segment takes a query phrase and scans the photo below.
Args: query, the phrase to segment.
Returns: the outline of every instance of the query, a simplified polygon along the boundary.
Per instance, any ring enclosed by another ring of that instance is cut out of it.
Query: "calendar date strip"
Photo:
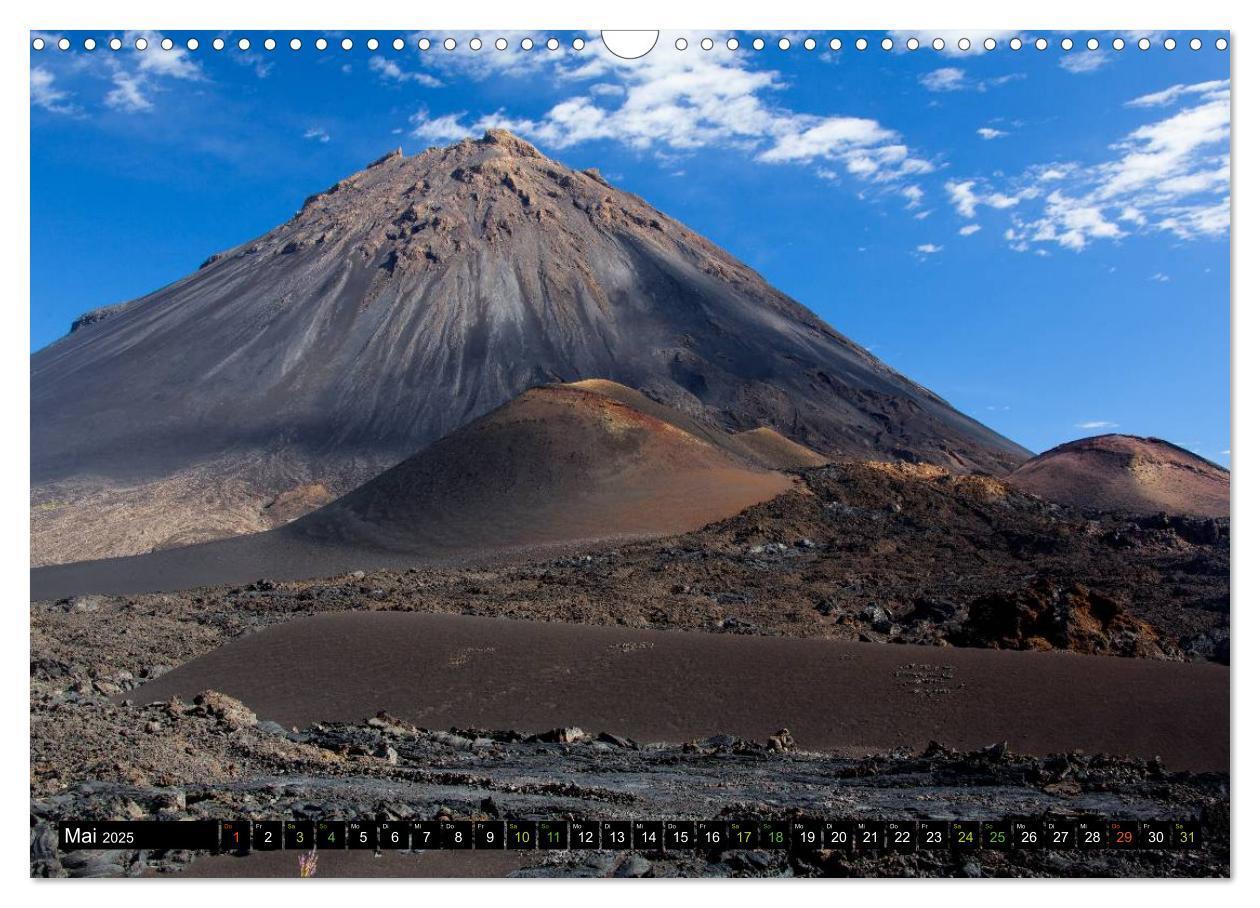
[[[752,850],[840,850],[907,853],[924,850],[1112,849],[1191,849],[1201,847],[1202,825],[1196,820],[1119,820],[1075,817],[1071,818],[976,820],[845,820],[841,819],[727,820],[640,819],[636,820],[425,820],[361,821],[355,820],[59,821],[58,844],[63,851],[84,849],[187,850],[242,854],[254,851],[371,850],[609,850],[646,852]]]

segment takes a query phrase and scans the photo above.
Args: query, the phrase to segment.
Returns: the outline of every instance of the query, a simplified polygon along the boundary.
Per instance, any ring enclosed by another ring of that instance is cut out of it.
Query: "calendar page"
[[[401,28],[341,31],[34,30],[29,32],[30,196],[30,876],[83,878],[1210,877],[1230,875],[1230,542],[1231,32],[1038,30],[452,31]]]

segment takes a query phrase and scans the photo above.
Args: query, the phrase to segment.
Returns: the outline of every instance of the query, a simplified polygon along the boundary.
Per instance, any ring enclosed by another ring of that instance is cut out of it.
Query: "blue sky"
[[[193,33],[118,33],[124,49],[111,51],[106,33],[65,33],[72,50],[56,49],[61,34],[41,33],[48,46],[31,54],[31,348],[56,340],[81,311],[143,295],[195,269],[208,255],[262,233],[291,216],[303,200],[397,146],[409,154],[505,125],[572,167],[597,166],[613,181],[716,241],[883,360],[1034,451],[1105,430],[1157,436],[1229,464],[1229,58],[1206,33],[1201,51],[1187,47],[1192,34],[1172,33],[1177,49],[1140,50],[1134,35],[1116,52],[1112,33],[1073,34],[1069,52],[1056,33],[1042,52],[1028,33],[1016,52],[1003,33],[986,53],[976,32],[966,53],[947,32],[945,50],[905,48],[907,33],[894,33],[892,52],[879,48],[883,33],[863,33],[871,45],[858,51],[858,33],[792,34],[785,52],[769,34],[764,50],[753,50],[754,35],[714,35],[714,49],[702,49],[702,35],[668,35],[640,62],[617,61],[589,34],[581,51],[570,49],[574,33],[533,34],[534,49],[520,51],[521,33],[504,33],[510,49],[467,47],[472,34],[455,34],[459,47],[418,49],[419,34],[353,33],[318,51],[313,33],[276,33],[277,49],[264,50],[265,33],[224,34],[225,50],[212,49],[213,33],[197,33],[198,50],[184,46]]]

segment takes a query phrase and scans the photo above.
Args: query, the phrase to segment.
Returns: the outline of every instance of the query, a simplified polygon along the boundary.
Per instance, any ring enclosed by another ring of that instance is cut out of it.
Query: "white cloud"
[[[1230,119],[1228,83],[1218,81],[1176,86],[1135,99],[1129,106],[1140,108],[1159,108],[1179,100],[1186,106],[1134,129],[1110,146],[1111,157],[1098,163],[1058,162],[1031,167],[1015,177],[1003,178],[997,187],[980,177],[947,181],[946,189],[959,216],[971,222],[981,208],[1012,209],[1005,237],[1015,250],[1026,251],[1040,244],[1052,244],[1079,252],[1097,240],[1118,240],[1134,232],[1165,231],[1183,239],[1224,235],[1230,226],[1229,186],[1230,178],[1229,142]]]
[[[907,208],[914,208],[921,204],[924,194],[922,188],[916,185],[910,185],[905,187],[901,190],[901,194],[907,199]]]
[[[1106,420],[1088,420],[1075,424],[1075,427],[1080,429],[1093,430],[1118,427],[1118,423]]]
[[[435,77],[427,73],[403,70],[395,60],[380,56],[372,56],[369,62],[369,69],[378,74],[383,80],[401,83],[412,82],[427,87],[440,87],[443,83]]]
[[[840,115],[823,116],[782,106],[779,91],[787,85],[778,71],[750,67],[750,52],[715,54],[658,53],[630,63],[613,56],[594,39],[583,56],[538,53],[484,54],[456,51],[433,57],[438,68],[458,68],[469,78],[486,78],[508,74],[536,79],[549,77],[560,87],[574,85],[574,93],[537,117],[510,117],[503,110],[432,118],[424,110],[413,118],[414,135],[438,142],[496,127],[505,128],[552,148],[561,149],[588,142],[613,141],[634,149],[675,156],[706,147],[727,147],[764,163],[808,165],[836,180],[842,176],[899,190],[906,179],[934,171],[935,165],[909,148],[894,129],[870,118]],[[672,45],[675,35],[662,35],[661,42]]]
[[[921,75],[919,81],[928,90],[934,92],[945,92],[966,91],[985,92],[992,88],[998,87],[1011,81],[1024,78],[1024,73],[1014,73],[983,79],[973,79],[960,67],[942,67]]]
[[[944,67],[929,72],[921,76],[919,81],[927,89],[934,92],[959,91],[966,87],[966,78],[963,70],[956,67]]]
[[[999,209],[1005,209],[1010,208],[1018,204],[1025,199],[1036,197],[1038,191],[1025,189],[1015,195],[1009,195],[998,192],[991,193],[984,200],[984,204]]]
[[[55,76],[53,72],[42,66],[37,66],[30,70],[30,97],[31,103],[52,113],[63,114],[69,114],[75,112],[76,108],[68,101],[69,93],[55,87]]]
[[[959,215],[967,219],[975,218],[978,207],[985,206],[1001,210],[1014,207],[1024,200],[1036,197],[1040,191],[1034,187],[1026,187],[1020,190],[1013,196],[981,186],[981,181],[974,180],[948,181],[945,188]]]
[[[944,247],[940,245],[928,243],[926,244],[921,244],[916,247],[916,251],[921,254],[937,254],[943,251]]]
[[[103,57],[114,87],[105,94],[104,102],[107,107],[128,113],[138,113],[154,109],[153,95],[164,90],[169,81],[202,81],[205,77],[203,70],[186,49],[175,44],[170,51],[161,49],[162,33],[153,31],[127,31],[122,38],[124,45],[133,47],[138,39],[143,38],[149,43],[146,50],[133,52],[122,58],[114,56]]]
[[[772,147],[761,153],[758,158],[765,161],[786,161],[811,160],[821,157],[832,157],[836,149],[858,149],[871,147],[895,138],[895,134],[874,120],[850,117],[829,117],[825,118],[793,118],[793,122],[783,122],[781,134],[775,137]]]
[[[1151,275],[1150,280],[1157,282],[1164,283],[1170,282],[1171,278],[1167,275],[1161,272],[1156,272]]]
[[[1165,215],[1153,224],[1156,228],[1171,232],[1182,239],[1191,239],[1201,236],[1221,236],[1229,230],[1231,216],[1229,199],[1227,195],[1214,203],[1203,205],[1181,205],[1165,206],[1159,213]]]
[[[973,191],[976,181],[950,181],[946,183],[946,189],[952,202],[961,216],[965,218],[971,218],[975,216],[980,200]]]
[[[959,234],[964,237],[973,235],[982,229],[980,225],[974,223],[966,225],[959,229]]]
[[[1193,107],[1183,109],[1170,117],[1141,127],[1129,134],[1118,147],[1125,152],[1121,158],[1104,166],[1105,181],[1099,192],[1106,198],[1134,192],[1158,182],[1192,173],[1201,166],[1200,152],[1206,146],[1215,146],[1218,150],[1210,160],[1212,171],[1223,172],[1228,181],[1228,165],[1227,146],[1230,124],[1230,110],[1228,94],[1213,93],[1212,99]]]
[[[1166,89],[1138,97],[1127,102],[1125,106],[1134,107],[1151,107],[1164,106],[1188,94],[1198,94],[1210,99],[1228,98],[1229,90],[1229,80],[1216,80],[1202,82],[1188,85],[1184,84],[1176,84]]]
[[[1009,134],[1005,131],[989,127],[982,127],[977,130],[977,134],[983,139],[987,141],[996,139]]]
[[[160,45],[164,37],[161,33],[152,31],[127,31],[123,38],[124,45],[133,47],[139,38],[143,38],[149,43],[146,51],[136,51],[136,68],[138,72],[152,77],[198,81],[205,77],[200,66],[191,56],[187,50],[175,42],[170,50],[163,50]]]
[[[1069,165],[1065,166],[1064,165],[1042,165],[1037,171],[1035,175],[1037,180],[1041,182],[1051,182],[1068,178],[1075,169],[1075,165]]]
[[[1075,74],[1085,74],[1094,72],[1106,64],[1111,58],[1106,52],[1099,50],[1064,54],[1059,61],[1059,66],[1068,72]]]
[[[432,119],[426,110],[422,109],[411,116],[410,121],[412,126],[411,135],[422,140],[437,144],[451,142],[474,135],[476,131],[461,124],[462,114],[447,114]]]
[[[115,87],[105,95],[105,104],[112,109],[133,113],[152,109],[153,105],[144,92],[145,79],[133,71],[119,69],[113,75],[112,80]]]
[[[304,132],[303,139],[317,141],[321,143],[326,143],[330,141],[330,135],[323,127],[313,127]]]
[[[1079,251],[1093,239],[1118,239],[1125,234],[1116,223],[1108,219],[1101,208],[1082,199],[1068,196],[1056,190],[1050,193],[1045,200],[1044,216],[1033,225],[1031,240],[1035,242],[1055,242],[1066,248]]]

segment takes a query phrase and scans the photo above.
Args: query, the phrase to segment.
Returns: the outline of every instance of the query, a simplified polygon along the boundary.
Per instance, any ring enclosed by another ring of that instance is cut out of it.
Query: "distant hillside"
[[[1197,455],[1160,439],[1111,434],[1072,441],[1039,455],[1018,468],[1007,478],[1011,485],[1054,501],[1081,507],[1138,514],[1163,512],[1201,516],[1228,516],[1230,512],[1230,476],[1226,470]]]

